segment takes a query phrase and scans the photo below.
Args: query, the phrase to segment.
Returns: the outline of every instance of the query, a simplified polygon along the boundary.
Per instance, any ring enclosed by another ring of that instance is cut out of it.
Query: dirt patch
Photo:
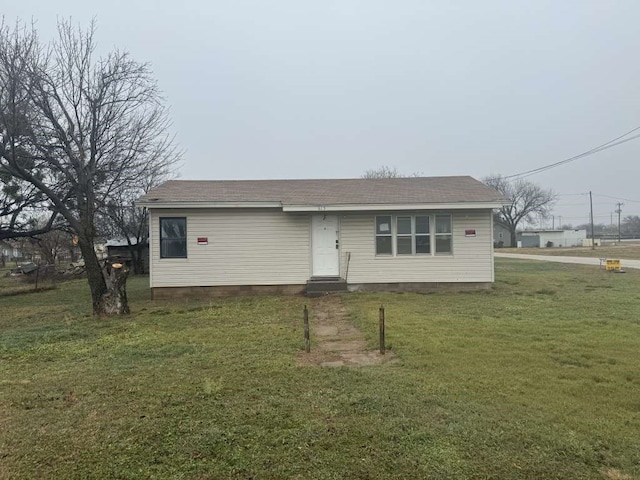
[[[317,365],[327,367],[356,366],[373,365],[393,361],[394,357],[393,353],[388,351],[382,356],[378,350],[367,350],[367,345],[362,332],[349,322],[346,311],[339,295],[329,295],[311,300],[310,309],[311,344],[311,353],[299,352],[296,359],[299,365]]]

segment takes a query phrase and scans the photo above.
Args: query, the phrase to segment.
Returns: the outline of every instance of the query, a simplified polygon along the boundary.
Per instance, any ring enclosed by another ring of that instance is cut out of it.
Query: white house
[[[154,298],[184,294],[287,293],[335,289],[362,290],[417,291],[446,286],[485,288],[494,281],[492,210],[508,202],[502,195],[474,179],[466,176],[417,178],[223,181],[169,181],[152,190],[136,202],[150,211],[150,284]]]

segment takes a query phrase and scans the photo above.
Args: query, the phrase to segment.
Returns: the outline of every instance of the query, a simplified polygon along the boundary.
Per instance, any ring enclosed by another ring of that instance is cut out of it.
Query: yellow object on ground
[[[608,271],[617,270],[621,270],[621,264],[619,259],[608,259],[606,260],[605,269]]]

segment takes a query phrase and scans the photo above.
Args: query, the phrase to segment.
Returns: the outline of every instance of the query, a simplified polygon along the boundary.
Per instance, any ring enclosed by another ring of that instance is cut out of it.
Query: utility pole
[[[590,198],[590,209],[591,229],[592,250],[595,250],[595,246],[594,225],[593,210],[592,197],[592,193],[590,190],[589,194]]]
[[[618,214],[618,243],[621,243],[621,215],[622,209],[621,211],[621,206],[625,204],[618,202],[617,205],[618,208],[614,211]]]

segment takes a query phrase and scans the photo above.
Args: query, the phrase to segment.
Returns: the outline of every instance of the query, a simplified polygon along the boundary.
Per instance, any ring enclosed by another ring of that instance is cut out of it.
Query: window
[[[413,252],[412,218],[411,216],[398,216],[396,219],[396,251],[397,255],[411,255]]]
[[[452,238],[451,215],[436,215],[435,220],[435,254],[448,254],[452,253]]]
[[[430,216],[415,216],[415,254],[431,254],[430,241]]]
[[[376,255],[393,255],[397,256],[416,255],[452,254],[452,219],[451,215],[440,214],[442,215],[391,215],[377,216],[375,221]]]
[[[430,254],[430,220],[429,216],[422,215],[420,216],[396,216],[396,255],[426,254]]]
[[[376,219],[376,255],[392,255],[392,239],[391,216],[378,216]]]
[[[187,253],[186,222],[186,217],[180,217],[170,218],[160,218],[160,258],[187,258]]]

